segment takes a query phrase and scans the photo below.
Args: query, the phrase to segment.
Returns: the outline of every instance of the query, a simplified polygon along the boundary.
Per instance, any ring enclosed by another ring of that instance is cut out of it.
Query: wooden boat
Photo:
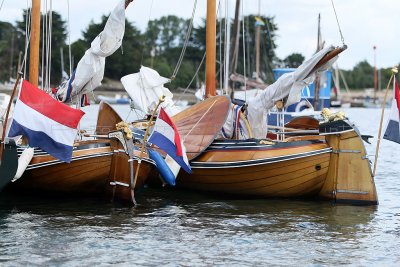
[[[99,106],[99,111],[95,134],[89,135],[90,139],[78,141],[74,144],[71,163],[66,163],[59,160],[39,149],[35,149],[33,156],[22,175],[6,186],[7,182],[14,177],[16,171],[15,145],[6,145],[6,151],[3,155],[9,159],[13,156],[13,162],[3,160],[0,166],[1,173],[7,169],[7,177],[1,185],[0,190],[5,186],[4,190],[16,193],[21,193],[61,195],[108,196],[116,200],[127,201],[135,204],[134,191],[145,183],[149,173],[155,168],[154,162],[145,155],[140,154],[139,150],[135,146],[136,140],[131,138],[122,130],[116,129],[116,124],[123,121],[119,115],[106,103],[102,102]],[[36,77],[35,85],[37,80],[38,54],[31,59],[30,77]],[[32,6],[36,7],[35,11],[39,13],[40,1],[35,0]],[[18,153],[20,160],[25,147],[18,147]],[[136,175],[135,171],[140,157],[141,167]],[[37,44],[31,46],[31,54],[35,47],[39,48]],[[125,8],[129,4],[130,0],[125,0]],[[40,16],[33,15],[32,17],[40,18]],[[31,43],[37,43],[32,39]],[[31,31],[36,32],[36,28]],[[11,166],[13,171],[9,171]]]
[[[103,102],[100,105],[95,137],[98,139],[80,141],[75,143],[71,163],[65,163],[53,157],[40,149],[36,149],[32,159],[21,178],[9,184],[4,191],[20,192],[38,194],[96,196],[103,196],[122,201],[135,203],[133,190],[143,186],[149,174],[155,167],[154,162],[145,155],[142,160],[140,171],[136,183],[132,174],[136,168],[139,156],[139,151],[134,145],[134,140],[126,138],[122,132],[117,130],[115,124],[123,120],[107,103]],[[18,148],[19,156],[25,148]]]
[[[338,202],[345,202],[361,204],[377,204],[378,200],[371,169],[361,137],[356,127],[346,120],[318,123],[313,135],[293,131],[283,141],[273,142],[262,139],[234,140],[215,140],[209,145],[209,140],[204,143],[202,132],[208,131],[210,127],[214,127],[215,132],[221,130],[220,124],[208,125],[204,117],[210,108],[217,109],[213,103],[218,102],[218,112],[208,112],[214,115],[210,121],[214,119],[218,121],[226,117],[230,106],[230,100],[224,96],[215,96],[215,1],[208,0],[207,37],[206,94],[209,98],[202,102],[179,113],[172,118],[184,140],[193,173],[189,175],[182,171],[178,175],[176,182],[178,188],[202,191],[212,193],[266,198],[273,197],[293,198],[310,197],[326,199]],[[324,64],[343,50],[343,48],[338,48],[326,55],[316,64],[315,69]],[[308,127],[299,123],[292,123],[293,127],[311,129],[316,126],[314,120],[310,119],[311,123]],[[197,127],[199,122],[203,123],[202,127]]]
[[[346,202],[360,204],[377,204],[377,195],[370,166],[362,139],[354,125],[347,121],[341,121],[329,122],[318,125],[318,134],[306,135],[288,135],[284,142],[273,142],[261,139],[235,140],[214,140],[209,146],[203,145],[203,150],[192,144],[198,144],[198,137],[200,133],[195,130],[204,132],[207,127],[193,128],[187,126],[183,128],[183,124],[189,125],[188,119],[189,115],[196,117],[203,113],[208,103],[217,99],[229,103],[229,99],[223,96],[207,98],[207,102],[196,105],[172,118],[182,136],[188,136],[185,142],[193,173],[189,175],[183,171],[179,173],[176,183],[178,188],[221,194],[268,198],[272,197],[293,198],[303,197],[328,199],[337,202]],[[292,122],[291,127],[310,128],[315,127],[315,119],[309,118],[304,118],[303,122]],[[193,133],[187,135],[188,130]]]

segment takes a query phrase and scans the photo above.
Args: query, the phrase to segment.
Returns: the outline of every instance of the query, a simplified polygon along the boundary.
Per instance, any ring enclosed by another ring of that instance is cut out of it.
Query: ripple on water
[[[400,195],[399,154],[392,143],[382,140],[377,171],[376,182],[380,203],[379,207],[366,207],[335,205],[325,202],[302,201],[225,199],[193,193],[145,190],[138,197],[139,207],[131,208],[96,199],[75,199],[65,200],[7,196],[0,195],[0,266],[93,266],[97,265],[140,266],[212,266],[216,265],[253,266],[336,266],[340,265],[361,266],[396,266],[400,260]],[[362,133],[376,136],[376,130],[364,119],[366,110],[355,109],[345,111],[348,115],[359,120]],[[375,145],[367,146],[369,155],[374,155]],[[379,113],[374,113],[369,118],[379,118]]]

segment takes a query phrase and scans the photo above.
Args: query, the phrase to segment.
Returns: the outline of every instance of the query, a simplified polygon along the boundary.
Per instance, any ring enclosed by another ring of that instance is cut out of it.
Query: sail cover
[[[216,96],[214,97],[210,97],[203,101],[184,110],[172,117],[172,121],[176,126],[186,148],[187,156],[189,160],[193,159],[206,149],[214,140],[217,135],[220,131],[227,117],[230,108],[231,100],[226,96]]]
[[[176,107],[172,99],[173,95],[168,88],[164,87],[165,82],[166,83],[171,81],[164,77],[160,76],[158,72],[150,68],[142,66],[139,72],[137,73],[127,75],[121,78],[121,81],[125,89],[129,95],[133,102],[134,107],[146,113],[151,113],[156,106],[161,96],[165,95],[165,101],[161,105],[167,113],[172,116],[180,112],[180,108]]]
[[[248,104],[248,119],[253,131],[254,137],[257,138],[265,138],[267,131],[267,113],[275,104],[279,100],[287,98],[285,105],[286,107],[301,100],[301,92],[304,87],[311,84],[315,79],[317,73],[325,71],[330,68],[337,58],[337,56],[333,58],[323,65],[316,69],[313,69],[325,55],[335,49],[332,45],[321,50],[302,64],[293,72],[283,74],[278,80],[269,86],[260,94],[253,98],[249,99]]]
[[[125,29],[125,0],[121,0],[111,13],[102,32],[92,41],[90,49],[87,50],[79,62],[76,69],[75,74],[71,76],[70,80],[58,88],[56,95],[58,99],[64,102],[68,101],[72,97],[90,92],[100,85],[104,75],[105,62],[105,58],[115,52],[121,45]]]

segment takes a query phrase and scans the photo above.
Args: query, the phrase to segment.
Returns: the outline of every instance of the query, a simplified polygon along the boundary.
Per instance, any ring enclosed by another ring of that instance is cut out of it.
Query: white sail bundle
[[[333,58],[325,64],[313,71],[312,71],[318,62],[328,53],[335,49],[332,45],[321,50],[302,64],[293,72],[283,74],[279,79],[269,86],[259,95],[253,98],[248,101],[248,119],[253,131],[254,138],[265,138],[267,131],[267,112],[274,106],[277,101],[288,98],[285,102],[285,107],[300,101],[301,97],[301,92],[304,87],[310,85],[315,79],[317,73],[328,70],[337,59],[337,56]]]
[[[161,105],[168,114],[172,116],[180,112],[179,108],[175,106],[173,99],[173,95],[168,88],[164,87],[164,83],[170,82],[170,79],[160,76],[158,72],[150,68],[142,66],[139,72],[137,73],[127,75],[121,78],[122,84],[132,100],[134,107],[146,113],[151,113],[156,106],[161,96],[165,96],[165,101]]]
[[[105,58],[113,54],[121,45],[125,30],[125,0],[121,0],[111,13],[102,32],[92,41],[90,49],[87,50],[77,66],[75,73],[75,77],[72,76],[70,81],[59,88],[56,94],[58,99],[64,102],[72,97],[90,92],[100,85],[104,75],[105,62]]]

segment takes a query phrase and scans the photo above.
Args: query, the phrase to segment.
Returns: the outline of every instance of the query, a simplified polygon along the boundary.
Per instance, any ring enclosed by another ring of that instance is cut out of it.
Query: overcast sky
[[[366,60],[374,66],[374,53],[373,46],[376,46],[376,63],[378,68],[385,67],[392,67],[400,62],[400,31],[398,27],[400,14],[400,1],[388,0],[334,0],[335,6],[345,42],[348,46],[348,50],[343,53],[338,62],[340,68],[349,69],[362,60]],[[310,57],[316,48],[317,24],[318,13],[321,13],[321,29],[323,38],[327,44],[341,45],[341,40],[333,10],[331,0],[244,0],[244,14],[257,14],[260,2],[260,14],[268,16],[274,16],[278,26],[277,51],[278,57],[283,58],[294,52],[303,54],[306,58]],[[81,37],[81,33],[91,20],[99,23],[101,15],[109,13],[119,0],[55,0],[53,4],[53,9],[60,13],[65,21],[68,17],[68,1],[70,8],[70,24],[72,41]],[[171,14],[186,18],[191,17],[194,0],[136,0],[128,7],[127,18],[143,31],[150,19],[154,19],[164,15]],[[30,0],[5,0],[0,13],[0,20],[13,22],[22,19],[22,11]],[[207,0],[198,0],[196,15],[196,22],[205,17]],[[235,0],[220,0],[223,6],[228,1],[232,18],[234,14]],[[42,0],[42,8],[46,1]]]

